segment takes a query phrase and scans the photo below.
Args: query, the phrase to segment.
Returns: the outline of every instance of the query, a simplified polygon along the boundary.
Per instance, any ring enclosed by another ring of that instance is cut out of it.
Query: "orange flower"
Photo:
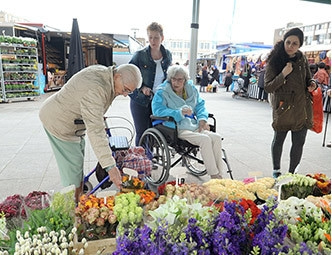
[[[320,199],[320,201],[323,206],[321,206],[325,209],[331,214],[331,208],[327,201],[324,199]]]
[[[324,233],[324,235],[331,244],[331,238],[330,234]]]
[[[139,195],[141,199],[140,200],[142,204],[147,204],[151,202],[155,197],[156,195],[153,191],[142,189],[137,189],[139,190],[135,190],[135,193]]]

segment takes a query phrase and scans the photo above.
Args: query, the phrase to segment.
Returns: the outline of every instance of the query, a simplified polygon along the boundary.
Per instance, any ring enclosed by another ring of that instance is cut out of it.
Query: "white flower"
[[[77,230],[77,228],[75,227],[73,228],[72,228],[71,232],[74,234],[76,234]]]

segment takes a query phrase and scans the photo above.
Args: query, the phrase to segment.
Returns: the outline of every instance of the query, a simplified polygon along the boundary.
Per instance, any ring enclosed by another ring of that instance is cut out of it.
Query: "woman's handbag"
[[[312,101],[313,101],[312,105],[313,109],[313,128],[312,126],[311,130],[317,133],[319,133],[322,131],[323,127],[323,120],[324,116],[323,109],[323,99],[322,92],[320,87],[317,88],[317,89],[312,92],[311,91],[312,97]]]

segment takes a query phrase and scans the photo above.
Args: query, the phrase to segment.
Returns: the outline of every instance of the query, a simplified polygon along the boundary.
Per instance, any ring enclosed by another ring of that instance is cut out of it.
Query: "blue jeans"
[[[295,170],[299,163],[300,163],[303,151],[303,147],[305,142],[307,132],[307,128],[303,128],[302,130],[296,131],[291,131],[291,136],[292,144],[290,152],[290,159],[289,172],[293,174]],[[272,157],[274,170],[279,170],[280,168],[280,164],[283,146],[285,139],[287,135],[288,131],[275,131],[274,136],[274,138],[272,144]]]
[[[130,100],[130,107],[133,120],[134,120],[134,124],[136,133],[135,145],[137,146],[139,145],[139,141],[141,137],[145,130],[153,126],[152,125],[152,124],[150,116],[152,114],[151,105],[150,103],[147,108],[137,103],[133,100]]]

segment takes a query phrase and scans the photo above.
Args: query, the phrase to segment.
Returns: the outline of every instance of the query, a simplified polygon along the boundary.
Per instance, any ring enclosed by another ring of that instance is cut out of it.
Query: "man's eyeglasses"
[[[132,94],[134,92],[127,87],[125,85],[123,81],[123,78],[122,80],[122,84],[123,90],[122,88],[122,93],[124,93],[128,95]]]
[[[128,95],[133,93],[133,91],[132,91],[128,88],[123,85],[123,89],[122,92],[128,94]]]
[[[175,77],[171,78],[171,81],[174,82],[182,82],[180,83],[184,82],[185,79],[183,78],[173,78]]]

